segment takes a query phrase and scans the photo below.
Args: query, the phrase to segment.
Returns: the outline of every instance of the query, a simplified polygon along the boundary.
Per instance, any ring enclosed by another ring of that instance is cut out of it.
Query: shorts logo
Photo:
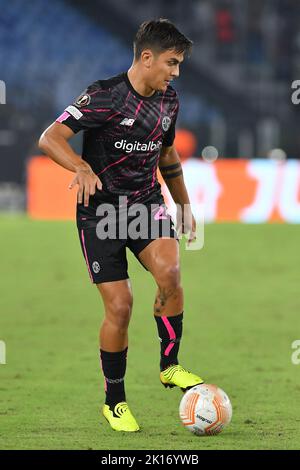
[[[169,116],[164,116],[164,118],[162,120],[162,127],[164,131],[168,131],[169,128],[171,124],[171,120]]]
[[[97,274],[98,272],[99,274],[101,267],[100,269],[100,264],[96,261],[94,261],[92,265],[93,272]]]
[[[76,106],[80,107],[87,106],[91,101],[91,96],[88,94],[82,94],[76,99],[75,104]]]

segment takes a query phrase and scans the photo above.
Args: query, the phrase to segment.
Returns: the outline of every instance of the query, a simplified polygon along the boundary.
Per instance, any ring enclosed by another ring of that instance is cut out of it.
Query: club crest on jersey
[[[171,118],[168,116],[164,116],[164,118],[162,120],[162,127],[164,131],[168,131],[169,127],[170,129],[171,122]]]
[[[81,107],[86,106],[90,103],[91,99],[91,96],[88,94],[82,94],[76,99],[75,104],[76,106]]]

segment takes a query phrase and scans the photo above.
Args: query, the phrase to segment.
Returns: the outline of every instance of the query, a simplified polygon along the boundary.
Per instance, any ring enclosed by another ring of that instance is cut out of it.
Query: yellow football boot
[[[160,380],[162,384],[166,387],[170,387],[171,388],[176,386],[180,387],[184,391],[188,390],[187,389],[199,384],[204,383],[202,378],[186,370],[179,365],[171,365],[160,373]]]
[[[105,404],[102,410],[104,416],[109,423],[112,429],[116,431],[135,432],[140,430],[139,426],[130,411],[127,402],[120,402],[116,404],[113,411],[110,409],[109,405]]]

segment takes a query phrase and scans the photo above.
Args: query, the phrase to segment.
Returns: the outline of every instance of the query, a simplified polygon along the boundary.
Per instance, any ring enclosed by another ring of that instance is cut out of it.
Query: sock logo
[[[105,377],[105,379],[108,383],[112,384],[116,384],[120,383],[124,381],[124,377],[122,378],[112,379],[108,379],[110,378]]]

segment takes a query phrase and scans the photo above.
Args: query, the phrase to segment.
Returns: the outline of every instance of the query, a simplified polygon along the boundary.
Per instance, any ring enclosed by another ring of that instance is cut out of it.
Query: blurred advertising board
[[[211,163],[198,159],[191,158],[183,163],[184,177],[196,218],[200,217],[197,209],[204,211],[204,222],[232,222],[255,223],[277,222],[300,223],[300,161],[296,160],[278,161],[262,159],[247,160],[243,159],[221,159]],[[40,219],[75,219],[76,190],[68,191],[68,186],[74,175],[60,167],[46,157],[38,157],[31,158],[28,164],[27,171],[27,187],[28,213],[31,218]],[[163,183],[163,192],[167,203],[170,207],[172,213],[172,204],[168,190]]]

